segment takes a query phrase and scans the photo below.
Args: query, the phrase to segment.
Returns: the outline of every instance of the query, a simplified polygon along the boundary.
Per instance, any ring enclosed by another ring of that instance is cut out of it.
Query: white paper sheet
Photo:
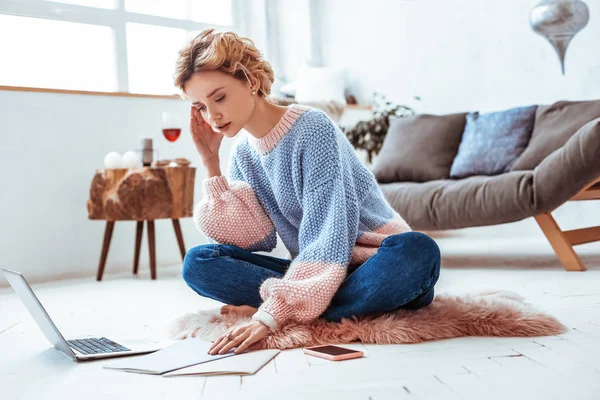
[[[131,357],[103,367],[107,369],[115,369],[124,371],[157,375],[194,365],[213,361],[228,357],[239,356],[234,354],[235,347],[225,354],[218,354],[212,355],[208,354],[208,350],[211,346],[213,342],[204,341],[194,338],[189,338],[171,345],[165,348],[150,354],[136,357]]]
[[[269,349],[267,350],[258,350],[237,355],[233,357],[226,358],[184,368],[164,374],[165,377],[192,375],[202,375],[206,376],[211,375],[231,374],[246,375],[250,375],[255,373],[277,355],[281,351],[277,349]]]

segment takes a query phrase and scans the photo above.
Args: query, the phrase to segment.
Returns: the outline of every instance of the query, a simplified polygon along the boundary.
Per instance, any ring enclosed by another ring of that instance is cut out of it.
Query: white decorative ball
[[[116,152],[108,152],[104,158],[104,165],[106,169],[112,169],[121,168],[122,161],[122,157],[120,153]]]
[[[133,151],[128,151],[122,155],[122,167],[125,168],[134,168],[140,166],[140,160],[137,154]]]

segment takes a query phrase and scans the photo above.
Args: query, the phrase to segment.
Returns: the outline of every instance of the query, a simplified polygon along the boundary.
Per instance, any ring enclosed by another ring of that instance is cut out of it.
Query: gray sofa
[[[491,225],[512,222],[531,217],[535,218],[566,270],[585,270],[585,266],[573,250],[574,245],[600,240],[600,226],[562,232],[550,213],[569,200],[600,200],[600,101],[562,101],[549,105],[540,105],[537,109],[532,133],[526,148],[506,172],[491,176],[472,176],[461,179],[450,179],[450,168],[458,151],[466,121],[466,113],[443,115],[418,115],[393,121],[374,166],[373,171],[386,198],[415,230],[440,230]]]

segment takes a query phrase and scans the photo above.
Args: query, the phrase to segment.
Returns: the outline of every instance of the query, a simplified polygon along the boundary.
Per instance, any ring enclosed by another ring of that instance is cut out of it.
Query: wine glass
[[[170,142],[171,164],[174,164],[174,142],[180,137],[182,128],[183,121],[181,115],[176,112],[162,112],[162,132],[165,139]]]

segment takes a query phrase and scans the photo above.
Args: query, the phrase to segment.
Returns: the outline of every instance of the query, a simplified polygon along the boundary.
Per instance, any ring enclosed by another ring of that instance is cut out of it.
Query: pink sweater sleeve
[[[234,245],[250,251],[270,251],[274,249],[277,241],[274,225],[264,210],[251,186],[247,183],[242,181],[234,181],[229,183],[225,176],[221,175],[204,180],[205,197],[194,207],[193,216],[196,227],[210,239],[217,243]]]
[[[266,299],[251,319],[261,321],[272,330],[289,321],[307,323],[318,317],[328,306],[336,291],[346,276],[346,266],[342,264],[322,262],[299,262],[293,261],[283,278],[267,278],[260,287],[261,298]]]

